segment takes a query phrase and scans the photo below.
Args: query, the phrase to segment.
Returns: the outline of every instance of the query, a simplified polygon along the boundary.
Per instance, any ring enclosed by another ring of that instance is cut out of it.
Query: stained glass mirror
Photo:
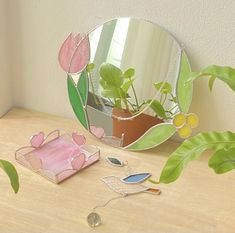
[[[191,102],[192,92],[192,87],[190,83],[185,83],[185,77],[190,71],[190,66],[186,55],[180,45],[172,35],[161,27],[151,22],[144,20],[132,18],[119,18],[107,22],[96,28],[86,35],[79,35],[72,37],[78,42],[74,46],[74,50],[70,57],[68,76],[68,91],[71,104],[76,115],[84,127],[97,137],[104,142],[114,146],[132,150],[142,150],[151,148],[160,144],[172,136],[177,131],[177,125],[174,124],[174,117],[179,114],[186,115]],[[60,61],[64,51],[68,51],[68,43],[69,37],[62,46],[59,57]],[[74,67],[78,66],[81,66],[79,72],[75,72]],[[88,59],[90,60],[81,65],[82,61]],[[89,49],[84,45],[89,43]]]

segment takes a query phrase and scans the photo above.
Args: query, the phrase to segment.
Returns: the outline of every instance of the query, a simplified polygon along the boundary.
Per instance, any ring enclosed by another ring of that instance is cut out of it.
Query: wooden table
[[[163,193],[159,196],[144,193],[112,201],[107,207],[96,210],[103,218],[103,225],[95,229],[90,228],[86,222],[86,217],[94,206],[104,203],[111,198],[116,197],[117,194],[108,189],[104,183],[99,179],[108,175],[116,175],[122,177],[125,173],[125,169],[109,166],[104,160],[105,156],[112,154],[128,161],[134,171],[148,171],[152,173],[154,178],[158,178],[161,170],[168,156],[178,145],[169,141],[154,149],[142,152],[130,152],[108,146],[101,143],[82,129],[78,121],[66,119],[43,113],[20,109],[13,109],[0,120],[0,158],[10,160],[16,167],[20,177],[20,190],[16,196],[11,189],[8,179],[4,173],[0,170],[0,233],[74,233],[97,232],[110,233],[151,233],[235,233],[235,171],[222,175],[216,175],[207,165],[208,153],[197,161],[190,163],[178,181],[169,185],[159,185]],[[82,171],[59,185],[54,184],[42,177],[19,165],[14,159],[14,153],[17,148],[28,144],[30,136],[37,132],[42,131],[46,133],[58,128],[67,130],[68,132],[77,131],[84,133],[87,137],[88,143],[97,145],[101,150],[101,161],[89,168]]]

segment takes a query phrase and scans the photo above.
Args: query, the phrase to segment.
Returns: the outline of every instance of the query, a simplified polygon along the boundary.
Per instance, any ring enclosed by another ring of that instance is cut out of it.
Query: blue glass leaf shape
[[[142,182],[149,178],[151,175],[151,173],[135,173],[137,174],[132,174],[128,176],[123,178],[122,180],[124,183],[131,184],[141,183]]]

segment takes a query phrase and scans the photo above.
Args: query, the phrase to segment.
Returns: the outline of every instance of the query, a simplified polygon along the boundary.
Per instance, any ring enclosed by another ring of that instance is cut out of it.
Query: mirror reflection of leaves
[[[154,83],[153,85],[156,91],[160,93],[160,99],[148,99],[144,101],[140,102],[138,98],[136,90],[134,85],[135,77],[135,68],[130,68],[123,72],[121,69],[109,63],[104,63],[99,67],[100,80],[99,82],[102,88],[101,96],[109,100],[105,104],[114,108],[122,109],[134,115],[145,108],[148,104],[153,111],[156,117],[166,120],[171,119],[176,112],[178,106],[176,97],[172,94],[173,90],[171,84],[167,82],[162,82]],[[95,66],[94,62],[87,65],[87,71],[89,75],[89,79],[91,84],[91,89],[93,93],[93,97],[96,104],[101,104],[95,93],[92,75],[92,71]],[[166,109],[165,105],[168,100],[174,103],[173,107]],[[132,91],[133,101],[131,101],[131,93]]]

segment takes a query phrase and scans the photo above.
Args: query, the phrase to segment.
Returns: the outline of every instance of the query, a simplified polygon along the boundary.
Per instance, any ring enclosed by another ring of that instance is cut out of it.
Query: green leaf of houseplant
[[[109,88],[104,89],[101,94],[102,94],[103,97],[110,98],[122,98],[121,92],[119,91],[121,91],[120,88],[109,87]]]
[[[123,77],[126,78],[130,78],[134,76],[135,74],[135,69],[134,68],[130,68],[124,72]]]
[[[154,88],[155,86],[156,90],[160,91],[161,94],[170,94],[172,91],[172,87],[170,83],[166,82],[161,82],[157,83],[154,83]]]
[[[122,86],[122,90],[127,93],[129,89],[133,83],[135,79],[130,79],[126,81]]]
[[[150,103],[151,101],[150,108],[151,106],[151,108],[156,114],[156,115],[160,117],[160,118],[167,119],[167,118],[164,108],[161,103],[157,100],[153,100],[152,103],[151,100],[148,100],[147,103]]]
[[[89,129],[89,126],[86,112],[84,108],[83,101],[81,95],[76,87],[76,86],[71,76],[69,74],[67,77],[67,84],[69,99],[72,106],[74,112],[77,117],[83,126],[87,129]]]
[[[154,147],[162,143],[168,139],[174,134],[176,130],[174,126],[171,124],[167,123],[163,123],[154,126],[151,128],[143,135],[136,141],[125,147],[125,149],[136,151],[139,150],[146,150]]]
[[[122,71],[117,67],[109,63],[103,63],[100,67],[99,72],[102,79],[109,85],[116,87],[121,87],[123,83]]]
[[[181,112],[187,113],[191,104],[192,98],[193,89],[193,85],[191,82],[187,82],[189,78],[189,75],[191,71],[190,65],[186,55],[184,51],[183,50],[181,57],[180,69],[178,78],[177,83],[176,93],[178,105]]]
[[[209,86],[210,91],[212,91],[213,85],[216,78],[215,76],[211,76],[208,83],[208,88]]]
[[[235,133],[229,132],[220,133],[218,132],[209,132],[207,133],[201,133],[184,141],[170,156],[165,165],[161,173],[160,178],[160,183],[170,183],[176,180],[180,175],[182,171],[187,165],[191,161],[199,158],[203,151],[209,149],[218,150],[222,148],[226,148],[235,147]]]
[[[84,106],[86,106],[88,94],[88,75],[86,70],[84,70],[81,74],[78,81],[77,87],[78,91],[80,94],[82,99],[83,105]]]
[[[231,68],[232,67],[227,67],[212,65],[213,66],[209,66],[203,69],[199,72],[192,72],[190,75],[189,80],[188,82],[192,81],[199,77],[204,76],[211,76],[216,77],[224,82],[234,91],[235,91],[235,69]]]
[[[11,185],[15,193],[17,193],[19,189],[19,179],[18,174],[14,166],[9,162],[4,160],[0,160],[0,167],[5,171],[9,178],[11,183]]]
[[[87,72],[91,72],[95,67],[95,64],[93,63],[89,63],[86,67]]]
[[[213,168],[216,173],[221,174],[229,171],[233,169],[235,169],[235,147],[234,147],[227,150],[226,149],[222,149],[215,152],[214,154],[210,159],[208,163],[209,167]]]

